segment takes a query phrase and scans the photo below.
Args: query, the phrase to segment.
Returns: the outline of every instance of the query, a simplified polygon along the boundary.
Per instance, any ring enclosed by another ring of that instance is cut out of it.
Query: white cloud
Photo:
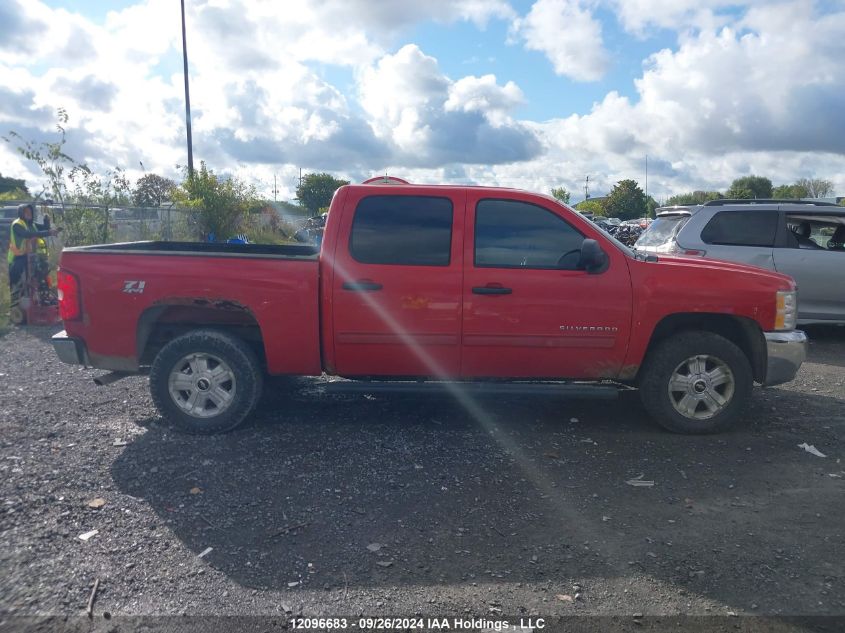
[[[275,172],[291,184],[298,167],[330,171],[355,179],[388,170],[417,182],[474,182],[544,190],[560,184],[579,194],[589,173],[592,194],[604,193],[620,178],[644,180],[645,154],[649,155],[649,189],[660,196],[695,188],[725,188],[736,176],[754,172],[784,183],[806,176],[829,178],[845,193],[845,65],[845,12],[799,0],[771,4],[757,0],[738,6],[717,0],[661,2],[602,0],[539,0],[520,21],[507,2],[437,0],[425,3],[352,0],[294,1],[285,4],[231,0],[197,0],[187,4],[195,153],[217,169],[271,182]],[[110,12],[101,24],[39,2],[16,0],[0,7],[0,21],[17,27],[0,34],[0,135],[12,128],[36,140],[51,139],[56,106],[69,109],[68,151],[101,171],[116,165],[136,169],[141,159],[148,170],[175,177],[174,164],[185,162],[180,13],[170,0],[144,0],[124,10]],[[534,97],[500,74],[447,77],[437,60],[406,40],[415,24],[469,22],[481,29],[490,20],[515,20],[512,36],[547,55],[559,74],[584,81],[601,78],[609,65],[598,18],[591,14],[599,2],[619,8],[623,26],[644,36],[649,28],[679,28],[678,44],[647,57],[632,99],[611,90],[587,112],[544,122],[515,121],[520,106]],[[0,142],[0,172],[36,182],[31,164],[22,164],[10,145]],[[322,62],[336,64],[354,89],[332,82]]]
[[[515,21],[513,31],[523,41],[526,48],[544,53],[552,64],[556,73],[580,81],[595,81],[602,78],[608,67],[609,59],[603,45],[601,23],[577,0],[537,0],[525,18]]]
[[[840,191],[845,190],[845,94],[845,67],[840,63],[845,56],[845,12],[815,16],[811,1],[799,1],[752,8],[735,26],[684,35],[677,50],[663,49],[648,59],[642,77],[636,81],[638,97],[635,101],[611,92],[588,113],[551,121],[535,126],[549,150],[543,160],[495,170],[499,179],[522,178],[524,173],[551,173],[542,163],[556,164],[559,174],[578,172],[567,184],[582,190],[584,176],[590,173],[598,191],[609,189],[616,180],[632,177],[644,183],[646,154],[650,155],[650,190],[660,195],[696,188],[725,189],[735,177],[752,173],[768,176],[778,185],[807,175],[832,179]],[[552,186],[556,180],[552,174],[545,179]]]
[[[477,111],[485,113],[492,123],[505,123],[508,119],[508,113],[525,101],[524,95],[518,86],[512,81],[507,82],[504,86],[498,86],[495,75],[490,74],[480,77],[470,76],[462,78],[449,86],[449,97],[444,106],[446,111],[456,110],[467,112]]]
[[[397,36],[420,22],[431,21],[446,23],[469,21],[482,29],[492,18],[511,19],[516,15],[509,4],[502,0],[430,0],[423,2],[384,0],[326,0],[318,3],[308,0],[285,0],[283,7],[273,0],[251,1],[222,0],[218,2],[205,1],[192,7],[190,18],[198,28],[222,45],[219,56],[227,67],[245,68],[257,63],[267,65],[288,61],[313,61],[352,66],[367,64],[384,54]]]
[[[377,134],[382,137],[389,137],[401,148],[407,151],[427,144],[431,131],[426,122],[430,114],[439,110],[442,97],[447,93],[449,82],[440,72],[435,58],[424,55],[416,45],[406,45],[394,55],[385,56],[373,67],[364,72],[360,81],[361,104],[367,113]]]
[[[626,30],[641,35],[650,27],[684,30],[688,28],[711,29],[725,25],[729,18],[719,15],[720,10],[736,7],[741,4],[733,0],[608,0],[608,4],[613,10],[620,22]]]
[[[653,142],[669,135],[671,142],[714,152],[748,150],[812,150],[845,151],[845,121],[841,116],[845,103],[845,93],[841,88],[845,79],[845,69],[840,62],[845,54],[845,40],[835,35],[845,32],[845,13],[814,18],[809,0],[753,10],[736,29],[725,28],[718,32],[707,32],[685,39],[677,51],[663,50],[652,57],[648,68],[637,84],[641,99],[636,109],[645,117],[664,126]]]
[[[386,55],[360,76],[360,101],[377,136],[395,146],[400,157],[409,165],[439,165],[452,162],[469,162],[503,163],[531,158],[539,153],[540,148],[534,136],[528,129],[510,120],[505,114],[522,100],[522,92],[512,81],[500,87],[493,75],[482,77],[466,77],[454,82],[441,73],[436,59],[426,55],[415,45],[406,45],[394,55]]]
[[[491,18],[510,19],[516,15],[508,1],[502,0],[429,0],[425,2],[386,0],[329,0],[320,3],[319,14],[322,19],[330,20],[333,26],[350,23],[377,33],[391,32],[411,26],[425,20],[432,20],[443,23],[451,23],[461,20],[468,20],[483,29]],[[308,0],[301,0],[304,4],[308,4]]]

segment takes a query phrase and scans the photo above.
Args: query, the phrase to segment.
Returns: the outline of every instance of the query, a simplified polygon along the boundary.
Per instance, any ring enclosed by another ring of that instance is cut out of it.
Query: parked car
[[[746,263],[790,275],[798,284],[798,316],[800,324],[821,323],[845,323],[845,208],[830,203],[817,201],[757,200],[715,200],[696,206],[679,206],[658,209],[657,219],[634,245],[637,250],[659,254],[697,256]]]
[[[615,397],[620,387],[638,387],[645,407],[664,428],[686,433],[714,432],[737,422],[755,383],[774,384],[792,380],[805,356],[806,336],[794,328],[794,282],[787,276],[744,265],[698,259],[645,256],[630,250],[568,207],[548,197],[516,190],[478,187],[369,184],[341,186],[332,199],[321,246],[150,242],[70,248],[61,253],[59,283],[65,329],[52,340],[61,360],[115,371],[99,381],[112,381],[133,373],[149,373],[152,397],[161,414],[182,430],[198,433],[223,432],[240,424],[259,400],[264,374],[335,375],[355,380],[327,387],[362,392],[443,389],[444,381],[458,400],[472,406],[469,394],[479,390],[501,395],[533,389],[580,397]]]

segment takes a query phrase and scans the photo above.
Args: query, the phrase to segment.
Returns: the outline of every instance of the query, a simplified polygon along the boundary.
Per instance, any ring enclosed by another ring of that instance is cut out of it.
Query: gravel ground
[[[0,614],[74,616],[85,610],[95,578],[99,580],[94,614],[412,615],[503,616],[716,614],[845,615],[845,464],[841,463],[845,418],[845,328],[813,329],[810,357],[793,384],[756,392],[746,423],[733,432],[704,438],[668,435],[648,420],[633,393],[614,401],[567,401],[551,397],[480,398],[473,416],[447,396],[366,395],[328,396],[319,392],[319,379],[272,380],[261,408],[246,427],[224,436],[201,438],[176,434],[165,427],[151,404],[145,378],[129,378],[108,387],[95,387],[91,372],[61,364],[49,346],[50,329],[14,329],[0,339],[0,492]],[[806,441],[827,456],[821,458],[798,447]],[[634,478],[654,486],[627,485]]]

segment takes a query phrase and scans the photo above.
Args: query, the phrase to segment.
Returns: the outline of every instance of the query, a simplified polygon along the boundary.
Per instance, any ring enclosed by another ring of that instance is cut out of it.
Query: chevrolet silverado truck
[[[445,388],[465,404],[478,390],[500,394],[544,391],[572,397],[614,397],[621,390],[638,389],[645,408],[664,428],[681,433],[708,433],[726,429],[740,419],[755,384],[774,385],[792,380],[806,356],[806,335],[796,329],[796,286],[791,277],[746,265],[693,258],[640,255],[615,240],[575,211],[547,196],[509,189],[462,186],[360,184],[341,187],[333,197],[321,246],[144,242],[68,248],[61,255],[58,283],[64,330],[52,339],[62,361],[112,371],[99,379],[101,385],[134,373],[148,373],[152,397],[160,413],[178,429],[203,435],[230,430],[245,420],[259,401],[265,375],[338,376],[351,380],[330,382],[328,388],[399,391]]]

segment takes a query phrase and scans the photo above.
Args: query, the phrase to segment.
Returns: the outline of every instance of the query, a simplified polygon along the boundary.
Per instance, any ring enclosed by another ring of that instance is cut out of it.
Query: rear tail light
[[[71,273],[60,269],[57,274],[58,282],[58,287],[59,309],[61,319],[65,321],[78,320],[81,316],[81,305],[80,288],[78,278]]]
[[[662,252],[673,255],[702,256],[706,255],[706,251],[702,250],[684,248],[674,239],[662,246]],[[657,252],[661,252],[661,248],[657,248]]]

